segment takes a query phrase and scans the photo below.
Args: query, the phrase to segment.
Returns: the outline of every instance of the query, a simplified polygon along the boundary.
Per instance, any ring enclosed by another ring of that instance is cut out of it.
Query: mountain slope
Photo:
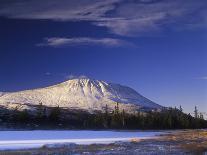
[[[30,108],[41,103],[46,106],[51,107],[58,106],[64,108],[87,110],[86,111],[92,112],[96,110],[104,110],[107,103],[109,109],[113,109],[117,102],[119,103],[120,109],[124,109],[129,112],[134,111],[140,108],[157,109],[161,109],[162,107],[146,98],[141,95],[134,90],[128,87],[117,84],[109,83],[102,81],[83,78],[84,79],[74,79],[52,86],[44,88],[23,91],[10,93],[0,93],[0,105],[4,106],[8,108],[13,108],[17,106],[21,107],[22,109],[26,108]]]

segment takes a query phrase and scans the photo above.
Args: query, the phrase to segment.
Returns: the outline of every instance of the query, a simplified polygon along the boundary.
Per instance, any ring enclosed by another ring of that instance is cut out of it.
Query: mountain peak
[[[44,105],[50,107],[58,106],[60,107],[72,109],[79,109],[89,111],[96,111],[98,110],[103,111],[106,105],[108,105],[109,109],[113,110],[117,102],[120,103],[120,108],[129,111],[135,111],[140,108],[159,109],[163,107],[155,103],[136,92],[134,89],[119,84],[109,83],[101,80],[97,80],[84,77],[85,78],[76,78],[68,80],[59,84],[48,87],[38,89],[22,91],[20,92],[8,93],[0,97],[0,103],[1,105],[6,103],[10,105],[18,103],[22,105],[26,104],[27,105],[36,105],[40,103],[40,102]]]

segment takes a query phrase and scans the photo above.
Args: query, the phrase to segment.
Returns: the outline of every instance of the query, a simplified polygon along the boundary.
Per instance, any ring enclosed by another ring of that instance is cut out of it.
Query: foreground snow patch
[[[116,131],[68,131],[43,131],[37,130],[35,131],[0,131],[0,150],[15,149],[16,149],[39,148],[45,145],[50,144],[50,146],[57,144],[71,143],[80,144],[92,144],[96,143],[101,144],[106,144],[113,143],[117,141],[133,141],[134,139],[138,140],[142,139],[151,138],[157,135],[161,134],[161,132],[144,132],[136,131],[138,132],[132,131],[134,132]]]

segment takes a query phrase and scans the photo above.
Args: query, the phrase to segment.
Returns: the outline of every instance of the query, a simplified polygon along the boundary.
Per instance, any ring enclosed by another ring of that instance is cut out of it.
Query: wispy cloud
[[[34,19],[44,19],[64,21],[88,21],[97,26],[102,26],[107,28],[112,33],[119,35],[128,36],[132,36],[141,35],[149,33],[156,31],[161,31],[164,27],[168,26],[175,30],[177,25],[181,29],[191,29],[204,27],[205,29],[207,26],[207,21],[206,12],[207,4],[206,0],[139,0],[135,1],[131,0],[107,0],[103,1],[93,0],[31,0],[11,0],[9,1],[1,2],[0,11],[0,16],[11,18]]]
[[[200,76],[202,77],[197,77],[193,79],[202,80],[207,80],[207,76]]]
[[[131,44],[125,41],[119,39],[109,38],[89,38],[85,37],[75,38],[67,38],[56,37],[52,38],[45,38],[43,42],[44,43],[40,43],[36,45],[39,46],[43,46],[60,47],[70,46],[85,45],[99,45],[109,47],[118,47],[127,45],[131,45]]]
[[[69,74],[71,75],[66,75],[65,78],[66,80],[77,79],[85,79],[90,77],[83,75],[77,75]]]
[[[53,74],[49,72],[46,72],[45,75],[47,76],[51,76]]]

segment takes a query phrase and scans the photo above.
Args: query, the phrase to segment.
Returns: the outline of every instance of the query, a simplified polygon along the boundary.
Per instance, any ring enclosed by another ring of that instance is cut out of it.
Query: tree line
[[[120,111],[119,108],[119,104],[117,103],[112,113],[108,113],[108,109],[106,104],[105,113],[100,114],[98,115],[94,115],[91,119],[87,121],[89,127],[103,128],[110,129],[192,129],[203,128],[207,128],[207,122],[202,114],[203,113],[199,113],[197,107],[195,107],[195,112],[194,110],[195,115],[194,117],[189,114],[185,114],[181,106],[180,107],[179,109],[175,107],[176,108],[170,108],[164,109],[160,112],[151,111],[147,112],[143,112],[139,111],[135,114],[130,114],[125,112],[124,110]]]
[[[185,114],[181,106],[178,108],[166,108],[161,111],[162,112],[150,111],[147,112],[141,111],[131,114],[119,109],[119,103],[117,103],[113,110],[114,111],[109,110],[108,105],[106,105],[103,112],[98,112],[93,114],[83,111],[78,111],[63,109],[57,106],[52,108],[45,107],[41,102],[36,108],[34,113],[26,109],[21,111],[16,108],[15,110],[0,109],[0,126],[15,127],[23,128],[40,129],[49,129],[53,128],[70,129],[188,129],[207,128],[207,121],[205,120],[203,115],[199,112],[196,106],[194,112],[194,117],[189,114]]]

